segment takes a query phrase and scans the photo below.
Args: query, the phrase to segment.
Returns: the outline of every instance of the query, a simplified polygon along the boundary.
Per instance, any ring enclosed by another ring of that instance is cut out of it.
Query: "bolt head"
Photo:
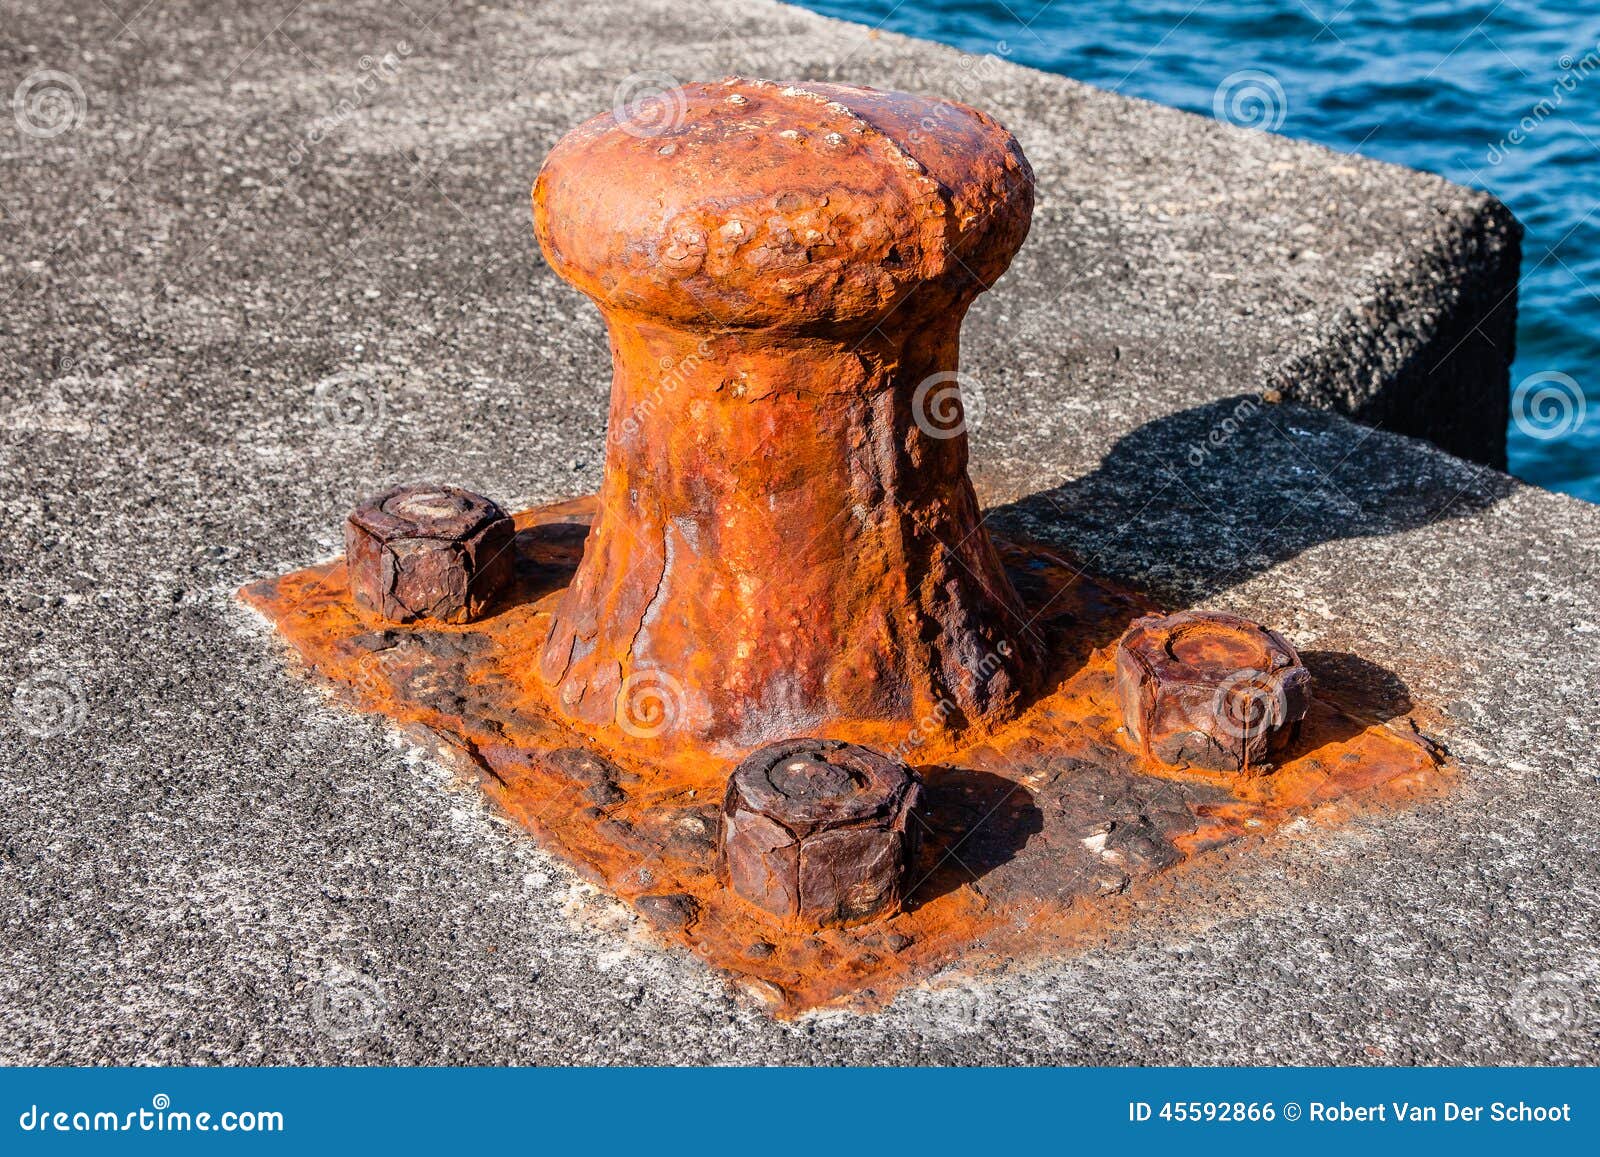
[[[731,889],[744,900],[772,915],[807,928],[852,924],[892,914],[902,900],[916,848],[916,827],[911,818],[921,799],[921,780],[910,767],[870,749],[837,741],[800,738],[762,747],[741,763],[730,778],[723,808],[722,844],[724,876]]]
[[[1150,615],[1135,622],[1118,643],[1115,663],[1117,696],[1126,732],[1144,753],[1164,764],[1230,772],[1269,767],[1272,756],[1292,742],[1311,702],[1311,678],[1293,647],[1281,635],[1257,623],[1229,614],[1187,612],[1168,616]]]
[[[452,485],[406,484],[362,502],[346,520],[345,535],[347,574],[354,602],[397,624],[424,621],[463,623],[478,618],[510,578],[514,562],[512,521],[496,503],[485,497]]]

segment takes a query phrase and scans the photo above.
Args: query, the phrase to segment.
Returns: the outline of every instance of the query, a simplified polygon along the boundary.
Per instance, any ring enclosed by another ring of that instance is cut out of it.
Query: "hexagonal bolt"
[[[513,567],[513,522],[493,500],[455,486],[402,485],[361,503],[349,517],[345,527],[346,563],[351,594],[357,603],[398,624],[424,620],[459,624],[477,619],[509,578]]]
[[[918,826],[911,821],[922,792],[920,777],[906,765],[870,749],[838,741],[799,739],[768,745],[751,754],[730,777],[723,808],[722,841],[725,881],[738,896],[776,917],[813,928],[858,923],[892,914],[903,900],[916,850]]]
[[[1116,654],[1116,688],[1124,726],[1146,754],[1166,764],[1232,772],[1270,768],[1270,757],[1292,742],[1311,701],[1311,678],[1293,647],[1278,632],[1230,614],[1185,612],[1168,616],[1152,615],[1136,621],[1120,640]]]

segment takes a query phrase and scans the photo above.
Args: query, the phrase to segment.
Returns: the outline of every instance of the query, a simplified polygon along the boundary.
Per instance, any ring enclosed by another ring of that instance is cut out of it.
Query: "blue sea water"
[[[1431,171],[1493,192],[1510,206],[1527,228],[1509,446],[1512,474],[1600,503],[1600,0],[1561,3],[1526,0],[926,0],[803,0],[816,11],[1061,73],[1097,86],[1209,115],[1221,115],[1344,150]]]

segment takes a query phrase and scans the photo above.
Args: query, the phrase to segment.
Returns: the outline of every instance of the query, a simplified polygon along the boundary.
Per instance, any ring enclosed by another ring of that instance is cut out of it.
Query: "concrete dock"
[[[1600,508],[1512,481],[1502,467],[1520,230],[1494,199],[1429,176],[1092,90],[1070,80],[758,1],[545,3],[153,6],[130,17],[93,0],[8,4],[0,53],[4,92],[47,69],[60,101],[0,123],[0,692],[0,1061],[7,1063],[766,1063],[1520,1064],[1600,1061],[1600,776],[1593,723],[1600,699]],[[300,676],[266,626],[233,598],[240,584],[337,554],[341,520],[358,499],[404,479],[445,478],[523,508],[598,486],[610,363],[598,315],[543,264],[531,237],[527,190],[549,146],[641,73],[684,81],[732,74],[845,81],[947,96],[989,111],[1018,135],[1038,176],[1039,206],[1022,256],[966,323],[962,366],[983,396],[972,470],[993,524],[1062,544],[1095,571],[1180,605],[1235,611],[1273,624],[1323,663],[1381,665],[1397,713],[1412,713],[1461,765],[1445,799],[1333,829],[1293,824],[1195,905],[1165,909],[1084,955],[937,980],[870,1017],[836,1012],[779,1024],[687,955],[658,948],[628,909],[595,892],[484,803],[478,789],[376,720],[336,707]]]

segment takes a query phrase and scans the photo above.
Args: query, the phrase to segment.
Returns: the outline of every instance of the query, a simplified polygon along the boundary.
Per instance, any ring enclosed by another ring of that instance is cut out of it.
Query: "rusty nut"
[[[1269,768],[1271,757],[1293,741],[1311,701],[1311,678],[1295,650],[1281,635],[1261,625],[1229,614],[1186,612],[1167,616],[1151,615],[1136,621],[1120,640],[1115,656],[1116,690],[1124,726],[1145,754],[1165,764],[1231,772]]]
[[[361,503],[349,517],[345,527],[346,563],[350,589],[355,602],[398,624],[423,620],[459,624],[477,619],[507,581],[512,569],[513,522],[493,500],[455,486],[402,485]]]
[[[764,746],[742,762],[730,778],[723,807],[722,842],[725,879],[735,894],[773,916],[813,928],[853,924],[894,913],[903,898],[917,843],[912,816],[921,798],[921,780],[909,766],[867,748],[838,741],[797,739]]]

